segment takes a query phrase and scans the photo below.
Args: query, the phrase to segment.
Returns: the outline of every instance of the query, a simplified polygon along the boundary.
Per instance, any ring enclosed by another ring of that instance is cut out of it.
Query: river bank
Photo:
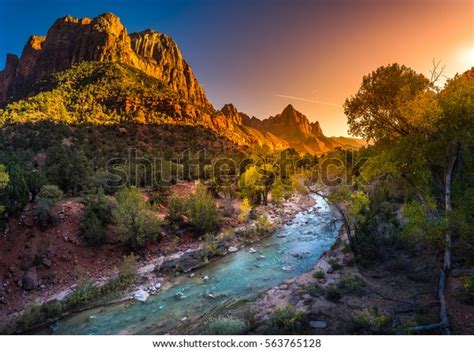
[[[268,333],[267,321],[275,316],[275,312],[289,306],[307,321],[307,327],[293,332],[307,334],[349,335],[354,334],[408,334],[410,327],[437,319],[436,282],[436,269],[421,265],[415,258],[400,257],[380,265],[367,267],[358,265],[350,248],[348,238],[342,226],[336,241],[333,246],[320,257],[309,271],[268,290],[259,299],[224,313],[223,317],[244,319],[251,327],[249,333],[254,334]],[[408,262],[414,263],[415,269],[407,270]],[[197,333],[201,332],[198,328]]]
[[[197,239],[193,242],[188,241],[182,246],[177,246],[172,254],[155,257],[148,255],[138,262],[137,273],[139,277],[138,283],[128,288],[127,292],[116,298],[116,302],[126,301],[133,298],[143,300],[159,291],[168,289],[173,285],[170,281],[178,275],[200,267],[212,261],[212,256],[210,260],[201,261],[201,253],[206,243],[202,240]],[[314,200],[308,195],[295,194],[289,199],[278,205],[258,206],[257,211],[257,217],[264,214],[267,216],[269,223],[275,228],[279,228],[286,223],[292,220],[296,214],[307,209],[314,204]],[[249,230],[255,230],[256,221],[251,221],[245,225],[240,224],[236,227],[225,225],[218,237],[226,237],[225,247],[220,247],[215,257],[219,257],[235,251],[252,242],[240,235],[235,235],[229,238],[228,232],[232,229],[237,233],[244,233]],[[51,294],[47,292],[43,295],[37,292],[32,305],[37,306],[54,301],[64,301],[74,290],[77,285],[73,284],[65,287]],[[94,285],[103,286],[117,277],[118,273],[116,269],[94,280]],[[19,319],[29,309],[25,308],[4,319],[3,325],[9,327],[7,331],[12,333],[12,322]],[[255,237],[254,242],[262,238]]]
[[[191,272],[168,275],[171,284],[164,283],[156,294],[152,294],[143,302],[128,300],[121,303],[111,305],[110,299],[106,300],[107,306],[94,308],[62,318],[45,329],[34,333],[70,334],[141,334],[192,333],[194,325],[204,319],[226,311],[236,304],[255,300],[262,293],[288,279],[298,276],[308,271],[323,252],[330,248],[337,236],[338,224],[334,223],[333,211],[323,199],[313,196],[316,204],[304,211],[299,211],[292,220],[277,229],[274,235],[268,235],[263,239],[248,246],[242,247],[237,251],[209,261],[206,265]],[[279,211],[285,211],[282,206]]]

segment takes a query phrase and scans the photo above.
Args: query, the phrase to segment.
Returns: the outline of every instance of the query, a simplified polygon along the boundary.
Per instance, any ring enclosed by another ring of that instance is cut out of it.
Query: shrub
[[[315,285],[309,285],[305,286],[305,291],[309,294],[314,297],[318,297],[326,295],[325,294],[325,289],[319,285],[317,284],[313,284]]]
[[[340,300],[342,296],[340,290],[337,286],[331,285],[325,288],[325,295],[327,299],[333,302],[336,302]]]
[[[272,333],[285,334],[298,334],[304,332],[308,327],[308,321],[307,316],[303,313],[298,311],[292,306],[287,306],[285,307],[276,309],[270,316],[267,322],[268,331]]]
[[[339,270],[343,268],[344,267],[340,264],[339,263],[336,259],[332,258],[328,260],[328,262],[331,266],[333,270]]]
[[[94,211],[86,211],[84,218],[84,223],[82,227],[82,234],[84,238],[89,245],[99,245],[103,244],[106,240],[106,229],[102,222],[100,221],[98,217]]]
[[[35,201],[37,194],[41,191],[42,187],[46,184],[47,180],[46,177],[43,172],[42,172],[35,169],[25,174],[25,179],[28,189],[32,196],[32,201]]]
[[[260,216],[257,218],[256,227],[256,231],[258,235],[265,235],[271,233],[274,229],[273,225],[268,219],[266,216]]]
[[[199,184],[196,189],[195,193],[188,198],[187,209],[187,213],[190,223],[200,234],[213,233],[218,229],[219,215],[215,202],[212,196],[207,190],[203,184]]]
[[[178,227],[182,225],[184,221],[183,217],[185,213],[186,207],[186,205],[184,201],[178,197],[174,195],[172,195],[169,201],[168,206],[168,212],[166,216],[166,221],[167,219],[168,223],[174,227]]]
[[[463,294],[467,297],[467,301],[474,304],[474,276],[464,276],[460,278],[461,284],[462,282]]]
[[[113,209],[112,214],[117,227],[117,231],[123,243],[132,249],[142,248],[147,241],[154,241],[157,239],[161,229],[161,224],[155,213],[151,211],[151,206],[144,201],[143,197],[136,188],[122,188],[117,195],[117,207]]]
[[[239,318],[233,317],[220,317],[209,322],[206,329],[207,334],[214,335],[240,335],[244,334],[248,331],[249,327],[247,323]]]
[[[117,206],[117,204],[114,198],[103,194],[101,190],[98,194],[89,196],[85,199],[86,203],[86,208],[83,217],[82,234],[87,243],[91,245],[102,245],[106,240],[106,225],[113,222],[112,210]]]
[[[4,191],[5,195],[4,203],[6,208],[9,213],[15,213],[25,207],[29,200],[29,193],[27,185],[25,181],[23,173],[19,166],[15,165],[7,166],[8,177],[9,179]]]
[[[63,192],[55,185],[44,185],[38,194],[38,198],[48,200],[53,204],[62,199],[63,197]]]
[[[340,281],[338,282],[337,287],[345,293],[350,293],[359,294],[363,293],[365,285],[365,283],[360,276],[351,274],[352,273],[346,273],[348,274],[344,274]]]
[[[241,222],[245,222],[247,221],[252,208],[252,207],[248,198],[244,198],[242,202],[239,207],[240,211],[240,213],[238,217],[238,220]]]
[[[38,225],[41,230],[45,230],[50,226],[56,225],[60,219],[57,215],[52,209],[52,202],[47,199],[38,197],[36,203],[35,212],[34,212]]]
[[[121,285],[127,286],[131,284],[136,280],[137,276],[137,260],[133,253],[129,255],[124,257],[123,260],[119,266],[119,278]]]
[[[388,317],[380,314],[377,307],[372,307],[374,308],[356,311],[355,311],[353,315],[353,320],[356,331],[365,333],[370,334],[387,334],[390,321]]]
[[[313,277],[317,279],[324,279],[325,277],[325,272],[323,270],[319,270],[315,272],[314,271]]]

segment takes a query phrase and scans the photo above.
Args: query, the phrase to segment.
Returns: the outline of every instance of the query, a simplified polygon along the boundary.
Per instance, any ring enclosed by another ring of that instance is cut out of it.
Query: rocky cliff
[[[358,148],[363,144],[361,140],[357,139],[340,137],[325,137],[318,121],[314,122],[309,122],[308,118],[303,114],[295,109],[290,103],[281,113],[263,120],[253,117],[247,115],[238,111],[232,104],[227,104],[220,111],[235,124],[241,125],[261,133],[263,140],[272,140],[272,145],[281,146],[281,148],[290,147],[304,153],[318,154],[332,150],[337,147],[348,148]]]
[[[182,56],[175,42],[169,36],[150,30],[129,35],[117,16],[107,13],[92,19],[86,18],[80,19],[69,16],[58,19],[48,31],[46,37],[36,36],[31,36],[24,48],[20,59],[14,55],[8,55],[5,69],[0,74],[0,102],[4,103],[27,95],[31,85],[49,74],[62,71],[82,61],[117,62],[125,63],[141,70],[151,76],[158,79],[182,96],[198,106],[210,106],[203,90],[196,79],[191,69]]]

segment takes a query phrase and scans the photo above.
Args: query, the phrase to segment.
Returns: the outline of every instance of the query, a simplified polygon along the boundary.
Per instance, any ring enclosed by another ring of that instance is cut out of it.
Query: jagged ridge
[[[108,12],[93,19],[86,18],[80,19],[69,16],[58,19],[49,30],[45,37],[32,35],[24,48],[20,59],[15,55],[8,55],[5,68],[0,74],[0,101],[3,103],[26,96],[29,88],[33,83],[52,73],[63,71],[82,61],[119,62],[128,64],[158,79],[167,85],[183,97],[200,106],[210,106],[204,91],[196,79],[190,67],[183,58],[175,42],[169,37],[151,30],[129,35],[117,16]]]

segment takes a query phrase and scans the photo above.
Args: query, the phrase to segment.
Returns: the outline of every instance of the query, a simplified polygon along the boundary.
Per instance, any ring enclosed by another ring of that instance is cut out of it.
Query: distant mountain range
[[[52,120],[59,123],[88,123],[100,125],[126,122],[187,125],[205,127],[241,146],[266,145],[275,150],[291,147],[303,153],[319,154],[337,148],[358,148],[366,143],[360,139],[324,136],[318,121],[310,123],[307,117],[289,104],[280,114],[261,120],[238,111],[231,103],[218,110],[214,109],[174,41],[168,36],[152,30],[129,34],[116,15],[108,13],[92,19],[86,18],[80,19],[69,16],[56,20],[45,37],[32,35],[24,47],[21,57],[11,54],[7,55],[6,65],[0,76],[0,124],[6,124]]]

